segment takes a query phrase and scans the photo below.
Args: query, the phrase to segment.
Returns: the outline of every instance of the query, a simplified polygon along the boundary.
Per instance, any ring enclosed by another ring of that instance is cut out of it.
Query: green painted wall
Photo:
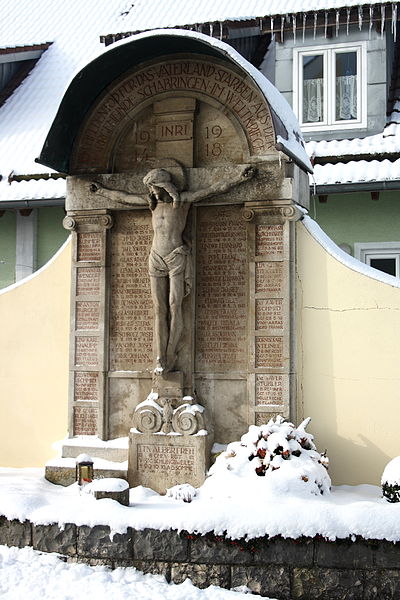
[[[37,222],[37,268],[42,267],[54,254],[60,247],[68,237],[69,232],[63,228],[62,221],[65,215],[63,207],[47,207],[38,209]]]
[[[311,198],[310,214],[333,241],[337,244],[347,244],[351,246],[354,256],[354,242],[363,242],[400,241],[400,191],[381,192],[378,200],[372,200],[370,192],[347,194],[329,195],[326,203],[320,203],[317,196]]]
[[[15,282],[16,241],[16,219],[15,212],[6,210],[0,218],[0,288],[5,287]]]

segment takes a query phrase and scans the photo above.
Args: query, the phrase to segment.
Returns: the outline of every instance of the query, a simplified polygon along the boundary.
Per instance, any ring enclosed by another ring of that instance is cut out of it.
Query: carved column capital
[[[242,218],[248,222],[257,221],[257,217],[262,217],[266,218],[273,223],[282,223],[286,221],[296,221],[301,219],[302,215],[301,209],[296,204],[292,203],[290,204],[268,204],[258,205],[252,204],[249,206],[245,206],[242,212]]]
[[[111,229],[114,223],[112,215],[104,211],[100,213],[75,213],[69,214],[64,218],[63,223],[64,228],[71,231],[84,232],[99,232],[105,229]]]

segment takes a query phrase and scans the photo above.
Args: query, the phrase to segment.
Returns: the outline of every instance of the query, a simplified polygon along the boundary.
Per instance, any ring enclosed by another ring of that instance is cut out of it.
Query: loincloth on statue
[[[149,257],[149,275],[152,277],[173,277],[184,273],[185,289],[185,296],[190,293],[192,286],[192,269],[191,250],[187,245],[182,245],[174,250],[165,257],[161,257],[158,253],[151,249]]]

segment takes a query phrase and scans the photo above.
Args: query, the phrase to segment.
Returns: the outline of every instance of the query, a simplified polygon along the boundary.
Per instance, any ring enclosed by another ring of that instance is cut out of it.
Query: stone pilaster
[[[249,298],[249,314],[248,335],[249,351],[248,378],[249,423],[262,424],[278,414],[295,420],[295,373],[294,320],[295,300],[294,269],[295,237],[294,222],[300,218],[301,213],[292,201],[268,201],[268,203],[247,203],[242,215],[248,224]]]
[[[63,222],[64,227],[72,231],[73,237],[72,287],[71,306],[70,380],[69,397],[69,436],[82,435],[97,435],[106,440],[107,408],[107,380],[106,373],[108,366],[108,323],[109,319],[108,292],[108,260],[109,230],[113,224],[112,216],[104,209],[95,213],[87,211],[70,212]]]

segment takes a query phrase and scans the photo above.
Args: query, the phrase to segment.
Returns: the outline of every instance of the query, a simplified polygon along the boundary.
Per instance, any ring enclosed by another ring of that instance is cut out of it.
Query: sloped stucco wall
[[[38,272],[18,284],[0,292],[1,331],[0,336],[0,420],[1,424],[0,447],[0,466],[19,467],[42,466],[53,456],[52,443],[65,437],[67,433],[69,320],[71,244],[67,241],[57,255]]]
[[[318,449],[327,448],[331,462],[330,473],[335,484],[379,483],[384,466],[392,458],[400,454],[399,419],[400,415],[400,290],[398,281],[392,278],[392,284],[379,281],[357,270],[357,263],[337,248],[327,246],[323,236],[319,240],[300,221],[297,225],[297,289],[298,323],[297,341],[298,353],[298,417],[311,416],[312,422],[308,429],[315,435]],[[353,262],[351,268],[342,262]]]

